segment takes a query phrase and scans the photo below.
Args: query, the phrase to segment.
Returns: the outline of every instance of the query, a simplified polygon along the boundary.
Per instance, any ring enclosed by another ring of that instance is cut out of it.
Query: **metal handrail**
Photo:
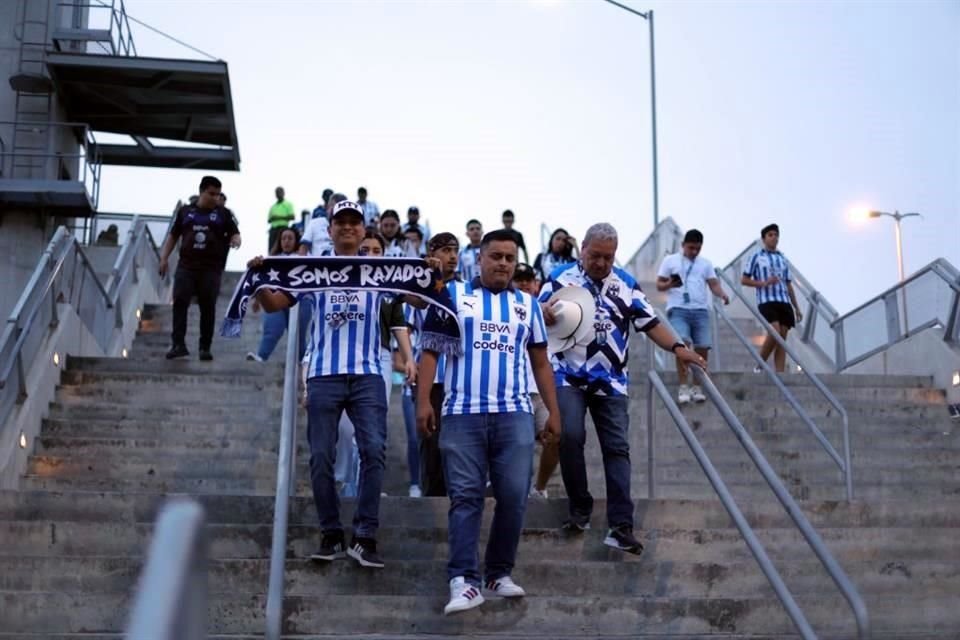
[[[851,461],[848,413],[842,404],[806,363],[749,301],[738,286],[737,288],[720,269],[716,269],[717,275],[738,298],[762,326],[767,335],[772,336],[777,344],[797,363],[801,372],[836,410],[842,419],[842,432],[844,456],[844,472],[847,500],[853,500],[852,468]]]
[[[280,439],[278,457],[276,490],[269,579],[265,616],[267,640],[279,640],[281,635],[284,580],[290,497],[295,494],[294,473],[296,462],[296,428],[298,405],[297,395],[299,355],[299,329],[298,312],[290,311],[288,322]]]
[[[123,326],[120,299],[126,290],[124,286],[132,272],[137,264],[135,258],[145,247],[150,247],[154,256],[157,250],[146,224],[135,219],[131,232],[133,238],[122,249],[113,267],[120,277],[111,279],[106,288],[98,277],[81,244],[66,227],[59,227],[50,241],[8,319],[0,338],[0,430],[8,421],[9,414],[16,406],[6,396],[11,393],[10,379],[16,370],[16,390],[18,402],[27,397],[25,366],[34,365],[35,354],[24,352],[28,338],[37,330],[40,313],[48,304],[51,308],[51,322],[46,329],[50,333],[57,324],[57,303],[70,300],[79,310],[83,301],[83,286],[92,285],[96,293],[94,316],[80,313],[80,319],[102,350],[108,350],[114,330]],[[66,262],[72,255],[78,263],[71,272],[66,273]],[[162,281],[166,287],[171,280],[169,275]],[[80,298],[74,301],[74,294],[79,291]]]
[[[125,634],[126,640],[201,640],[206,637],[208,539],[203,508],[193,500],[181,499],[167,503],[159,515],[146,563],[139,584],[129,624]]]
[[[849,452],[845,450],[844,458],[842,459],[833,446],[790,390],[768,364],[755,350],[748,339],[720,305],[714,302],[714,311],[730,328],[738,340],[771,380],[826,452],[839,468],[845,479],[846,499],[850,502],[853,498],[853,489],[851,475],[843,460],[850,460]]]
[[[848,603],[853,613],[861,640],[870,637],[868,611],[858,591],[836,560],[745,429],[703,369],[695,365],[689,365],[695,378],[722,416],[758,470]],[[804,639],[815,639],[816,635],[768,556],[764,548],[743,515],[732,496],[658,374],[652,370],[648,373],[650,405],[655,391],[660,397],[705,474],[751,551],[800,634]],[[654,431],[655,425],[651,420],[647,430]],[[652,476],[655,469],[649,468],[648,475]]]

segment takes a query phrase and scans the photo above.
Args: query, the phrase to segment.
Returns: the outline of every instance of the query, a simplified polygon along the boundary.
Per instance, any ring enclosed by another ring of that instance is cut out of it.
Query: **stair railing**
[[[850,502],[853,498],[853,486],[850,462],[848,423],[846,412],[841,406],[838,410],[843,419],[843,434],[844,454],[842,458],[808,413],[781,379],[753,347],[749,340],[729,316],[719,303],[714,302],[714,313],[727,324],[738,340],[786,400],[840,470],[844,478],[846,498]],[[807,368],[801,364],[801,369],[806,372]]]
[[[142,573],[130,620],[125,636],[126,640],[204,640],[207,636],[207,572],[208,542],[203,508],[193,500],[174,500],[164,506],[158,518],[145,567]]]
[[[858,637],[862,640],[870,637],[868,611],[857,589],[832,555],[821,538],[747,432],[703,369],[695,365],[689,365],[694,377],[718,410],[781,504],[846,600],[852,610],[858,630]],[[652,369],[648,372],[649,389],[648,402],[649,413],[648,434],[656,429],[652,410],[655,392],[659,396],[711,485],[742,536],[801,637],[807,640],[815,640],[817,636],[750,525],[657,372]],[[655,486],[653,479],[655,470],[651,464],[648,470],[652,499]]]
[[[849,502],[853,497],[852,468],[850,446],[848,413],[839,400],[819,378],[793,348],[782,337],[749,301],[739,287],[735,286],[722,270],[716,269],[717,275],[738,298],[760,324],[764,330],[794,361],[798,366],[801,372],[840,415],[842,422],[842,434],[844,458],[841,470],[844,475],[846,495]],[[828,443],[821,433],[817,435],[820,430],[814,430],[814,434],[825,448]],[[747,348],[750,353],[755,353],[754,349],[748,343]],[[768,374],[772,373],[764,363],[763,367]],[[828,455],[832,449],[832,445],[827,451]]]
[[[266,627],[266,640],[279,640],[281,635],[285,564],[290,500],[296,494],[295,475],[297,441],[296,436],[297,427],[299,367],[299,323],[297,310],[291,310],[288,321],[281,424],[277,471],[277,479],[268,589],[265,615]]]
[[[15,408],[28,399],[27,380],[33,367],[48,366],[46,360],[40,361],[38,356],[47,338],[53,334],[59,323],[57,304],[67,303],[73,306],[81,322],[103,352],[118,356],[123,345],[117,343],[116,332],[140,318],[122,316],[122,300],[137,283],[137,267],[144,267],[147,273],[157,275],[157,251],[145,221],[134,218],[127,241],[117,256],[112,275],[106,287],[101,283],[80,242],[64,225],[56,230],[0,334],[0,430],[6,425]],[[158,297],[170,281],[157,278],[154,282]]]

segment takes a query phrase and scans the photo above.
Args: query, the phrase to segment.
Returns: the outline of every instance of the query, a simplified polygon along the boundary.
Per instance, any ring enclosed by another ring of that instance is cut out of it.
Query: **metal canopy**
[[[202,61],[52,52],[47,52],[46,63],[60,102],[71,120],[87,123],[96,131],[124,134],[142,138],[156,138],[217,145],[222,149],[207,149],[200,147],[161,147],[148,144],[100,146],[104,164],[124,164],[152,166],[239,169],[239,155],[227,63],[220,61]]]
[[[95,211],[94,203],[82,182],[70,180],[0,179],[0,209],[8,208],[42,209],[53,215],[80,217],[91,217]]]

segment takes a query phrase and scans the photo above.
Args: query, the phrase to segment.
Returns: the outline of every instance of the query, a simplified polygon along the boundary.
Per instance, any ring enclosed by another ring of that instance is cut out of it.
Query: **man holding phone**
[[[711,347],[710,304],[708,290],[729,305],[729,298],[723,290],[710,261],[700,256],[703,242],[703,234],[694,228],[685,234],[680,252],[665,257],[659,269],[656,285],[658,290],[667,292],[667,316],[672,327],[682,341],[706,361]],[[678,403],[702,402],[706,399],[699,385],[688,385],[688,368],[678,357],[676,363],[679,381]]]

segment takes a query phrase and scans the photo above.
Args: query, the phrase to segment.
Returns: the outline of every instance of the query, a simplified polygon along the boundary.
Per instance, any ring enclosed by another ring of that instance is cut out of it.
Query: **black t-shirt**
[[[503,227],[503,230],[508,232],[512,235],[514,240],[518,246],[518,253],[522,250],[524,257],[524,262],[528,261],[527,249],[525,245],[524,237],[520,232],[513,228],[508,229]]]
[[[224,261],[224,257],[229,245],[229,238],[239,232],[232,215],[219,208],[209,210],[193,205],[185,205],[180,210],[170,232],[172,236],[181,238],[179,267],[192,270],[216,269],[222,270]]]

